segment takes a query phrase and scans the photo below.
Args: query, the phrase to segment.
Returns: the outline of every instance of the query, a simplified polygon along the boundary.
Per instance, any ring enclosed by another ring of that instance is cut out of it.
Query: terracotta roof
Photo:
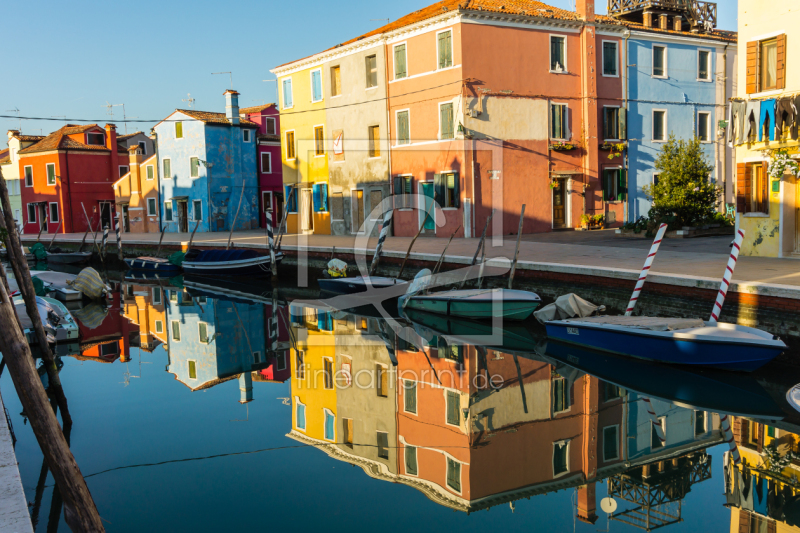
[[[95,123],[95,124],[84,125],[80,125],[68,124],[62,128],[64,135],[71,135],[85,132],[91,129],[96,128],[103,130],[99,125]]]
[[[277,105],[274,103],[266,104],[244,108],[240,108],[240,114],[248,114],[257,113],[269,108],[273,108]]]
[[[657,27],[647,27],[640,23],[628,21],[619,21],[625,26],[634,31],[641,31],[665,34],[680,35],[688,36],[700,39],[707,39],[724,41],[729,42],[737,42],[738,33],[734,31],[715,29],[709,33],[694,33],[690,31],[678,31],[671,29],[664,30]]]
[[[6,148],[8,149],[0,150],[0,164],[4,164],[10,160],[9,154],[10,154],[10,148]]]
[[[19,134],[21,135],[16,135],[14,136],[22,142],[36,142],[40,141],[45,138],[45,136],[39,135],[25,135]]]
[[[200,111],[192,109],[188,110],[184,109],[177,109],[175,110],[196,119],[208,124],[225,125],[231,125],[225,114],[223,113]],[[260,127],[257,124],[249,120],[240,118],[240,126]]]
[[[121,135],[117,135],[117,141],[127,140],[128,139],[140,134],[144,133],[140,131],[136,131],[136,132],[128,134]]]
[[[67,125],[48,135],[38,142],[20,151],[19,154],[25,154],[45,151],[60,150],[75,150],[100,151],[111,152],[105,146],[97,145],[88,145],[72,139],[67,135],[81,133],[98,125],[94,124],[87,126],[83,126]]]

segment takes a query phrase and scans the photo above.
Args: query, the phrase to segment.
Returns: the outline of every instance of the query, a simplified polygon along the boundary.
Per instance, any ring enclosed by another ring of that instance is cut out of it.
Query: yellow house
[[[306,437],[323,442],[337,442],[341,437],[341,428],[337,426],[336,363],[333,320],[330,314],[312,308],[291,306],[291,315],[293,335],[296,341],[296,347],[291,350],[292,429]]]
[[[168,345],[166,330],[166,316],[164,304],[164,288],[159,285],[140,285],[131,283],[125,285],[123,299],[123,314],[127,320],[139,326],[140,348],[146,351],[151,351],[159,344]]]
[[[128,148],[129,154],[128,172],[113,184],[117,211],[121,216],[121,230],[126,233],[160,233],[158,161],[156,153],[146,159],[138,145],[133,145]]]
[[[331,234],[331,227],[329,203],[328,139],[331,135],[325,130],[326,118],[322,68],[307,67],[303,59],[274,68],[271,72],[277,76],[280,107],[280,113],[283,177],[287,210],[287,233]]]
[[[787,173],[782,176],[770,176],[769,163],[776,153],[785,150],[794,159],[800,158],[800,146],[796,125],[800,103],[795,97],[800,90],[800,69],[796,67],[800,58],[800,11],[795,0],[774,0],[766,10],[762,0],[738,0],[738,50],[747,52],[738,55],[738,98],[731,103],[727,142],[735,145],[737,177],[736,206],[736,225],[746,232],[741,254],[771,257],[789,257],[800,252],[800,218],[797,214],[800,203],[796,177]]]

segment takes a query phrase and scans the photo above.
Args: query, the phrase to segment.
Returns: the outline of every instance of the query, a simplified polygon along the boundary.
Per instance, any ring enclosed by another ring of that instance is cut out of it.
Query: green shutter
[[[405,78],[407,76],[406,59],[406,48],[405,44],[394,47],[395,75],[395,79]]]
[[[417,459],[416,448],[409,446],[405,446],[405,470],[406,474],[411,475],[417,475],[418,471],[417,466]]]
[[[398,122],[397,128],[398,130],[397,137],[398,135],[398,144],[408,144],[410,139],[409,128],[409,116],[407,110],[398,114],[397,122]]]
[[[453,113],[453,104],[451,103],[440,105],[440,119],[441,139],[451,139],[454,137],[453,132],[453,124],[454,120]]]
[[[460,397],[458,393],[451,391],[447,391],[447,424],[458,425],[460,424]]]
[[[434,174],[434,200],[440,207],[444,205],[444,197],[445,193],[444,188],[444,182],[443,175],[439,174]]]
[[[627,125],[626,114],[627,110],[621,107],[619,110],[619,139],[623,140],[627,139]]]
[[[445,39],[446,33],[440,33],[438,36],[438,68],[444,68],[446,62],[445,43]]]
[[[178,138],[182,138],[183,136],[182,126],[182,122],[176,122],[175,125],[175,137]]]
[[[627,183],[626,176],[627,178],[627,173],[625,169],[619,169],[618,172],[617,195],[617,200],[621,201],[625,199],[626,194],[627,190]]]

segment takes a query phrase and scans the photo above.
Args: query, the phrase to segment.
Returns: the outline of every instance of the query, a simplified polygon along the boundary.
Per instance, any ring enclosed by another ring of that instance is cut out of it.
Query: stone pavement
[[[17,460],[13,446],[11,433],[8,425],[2,400],[0,397],[0,533],[12,533],[33,532],[29,511],[20,476]]]
[[[649,239],[614,237],[608,232],[554,232],[548,234],[524,236],[520,246],[518,269],[538,270],[624,279],[637,279],[651,243]],[[689,239],[666,239],[654,262],[648,282],[711,289],[717,289],[730,252],[731,237],[705,237]],[[800,299],[800,260],[754,257],[740,257],[733,279],[732,291]],[[330,252],[333,246],[342,254],[373,250],[378,239],[359,236],[285,235],[281,246],[288,252]],[[423,261],[437,261],[447,242],[444,238],[418,238],[410,258]],[[446,262],[460,264],[471,262],[479,239],[454,239],[448,248]],[[487,258],[513,258],[515,236],[487,238]],[[235,232],[232,239],[236,247],[266,249],[265,229]],[[390,237],[385,241],[384,254],[389,257],[403,257],[411,241],[411,237]],[[196,233],[193,243],[199,246],[226,246],[228,235],[221,233]],[[156,247],[161,234],[123,234],[123,243]],[[188,242],[189,234],[164,234],[164,246],[179,246]],[[56,238],[56,242],[79,242],[84,234],[65,234]],[[111,239],[108,246],[112,248],[116,245]],[[496,261],[489,264],[502,264]]]

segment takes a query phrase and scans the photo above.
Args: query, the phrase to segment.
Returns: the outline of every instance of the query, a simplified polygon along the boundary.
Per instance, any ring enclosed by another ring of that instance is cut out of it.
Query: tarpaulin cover
[[[40,241],[29,247],[30,252],[35,256],[38,261],[44,261],[47,257],[47,253],[45,247]]]
[[[46,296],[46,292],[44,283],[41,279],[36,276],[32,276],[32,281],[36,296]]]
[[[106,286],[99,274],[96,270],[90,267],[87,267],[82,270],[72,283],[67,282],[73,289],[82,293],[90,299],[97,299],[101,297],[106,290]]]
[[[177,266],[181,266],[184,260],[186,253],[178,251],[170,255],[168,258],[169,263]]]
[[[573,293],[569,293],[558,298],[555,302],[544,307],[534,312],[534,316],[541,324],[551,320],[561,320],[576,317],[587,317],[599,310],[604,310],[604,306],[598,306],[581,298]]]

